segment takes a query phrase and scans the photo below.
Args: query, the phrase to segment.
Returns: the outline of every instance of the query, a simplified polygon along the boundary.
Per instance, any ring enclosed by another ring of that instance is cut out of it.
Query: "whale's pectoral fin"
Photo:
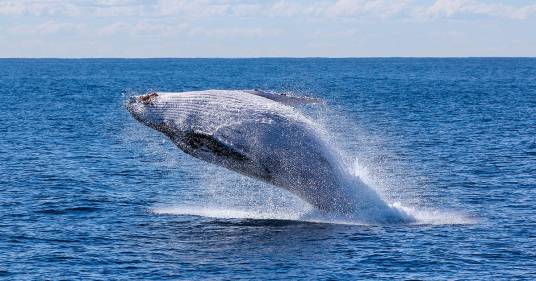
[[[191,131],[187,133],[184,137],[185,143],[188,147],[184,149],[189,153],[194,154],[200,151],[205,151],[210,152],[216,156],[230,159],[238,161],[244,161],[249,159],[243,154],[229,146],[223,143],[216,138],[211,135],[200,132]]]
[[[245,92],[266,98],[286,105],[292,106],[297,105],[310,104],[325,105],[325,101],[320,99],[307,97],[303,97],[289,96],[285,94],[280,94],[267,92],[259,90],[247,90]]]

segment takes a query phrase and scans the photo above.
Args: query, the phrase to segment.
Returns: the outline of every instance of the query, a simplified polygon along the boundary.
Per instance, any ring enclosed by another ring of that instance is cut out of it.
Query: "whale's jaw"
[[[145,123],[143,117],[142,119],[142,114],[144,109],[142,105],[139,104],[137,95],[133,97],[130,97],[125,103],[124,105],[127,110],[131,115],[133,117],[139,122],[141,123]]]

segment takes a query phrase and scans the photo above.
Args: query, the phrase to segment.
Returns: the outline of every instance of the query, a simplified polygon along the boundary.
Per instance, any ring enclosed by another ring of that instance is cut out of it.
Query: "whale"
[[[311,98],[290,96],[257,90],[205,90],[186,92],[153,92],[131,97],[126,101],[126,108],[137,121],[163,134],[182,151],[196,158],[286,190],[304,200],[320,212],[348,216],[357,214],[376,221],[395,222],[407,221],[412,219],[402,211],[392,207],[383,200],[380,195],[346,170],[338,154],[330,145],[323,131],[315,122],[295,107],[307,104],[325,104],[322,100]]]

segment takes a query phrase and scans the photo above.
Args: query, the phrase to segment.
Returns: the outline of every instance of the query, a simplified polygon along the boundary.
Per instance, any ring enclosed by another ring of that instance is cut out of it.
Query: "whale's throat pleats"
[[[186,133],[183,139],[186,146],[190,153],[195,154],[198,150],[210,152],[216,156],[241,162],[250,160],[245,155],[225,144],[220,141],[211,135],[198,132],[191,131]]]
[[[258,178],[270,183],[273,175],[270,168],[262,163],[260,163],[254,159],[252,159],[240,151],[224,143],[212,135],[196,131],[188,131],[179,138],[172,138],[177,146],[186,153],[205,161],[220,165],[250,177]]]

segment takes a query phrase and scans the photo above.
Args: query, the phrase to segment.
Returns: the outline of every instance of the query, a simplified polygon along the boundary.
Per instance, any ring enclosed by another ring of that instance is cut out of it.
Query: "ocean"
[[[353,280],[376,279],[431,280],[536,280],[536,58],[377,58],[335,59],[313,58],[262,58],[258,59],[0,59],[1,122],[0,133],[0,279],[13,280],[161,280],[244,280]],[[123,107],[128,97],[151,91],[183,92],[210,89],[255,89],[322,99],[327,104],[301,106],[297,109],[323,128],[331,146],[340,154],[341,164],[381,195],[386,202],[415,216],[416,223],[389,224],[338,220],[310,215],[312,207],[288,192],[201,161],[181,152],[163,135],[136,122]]]

